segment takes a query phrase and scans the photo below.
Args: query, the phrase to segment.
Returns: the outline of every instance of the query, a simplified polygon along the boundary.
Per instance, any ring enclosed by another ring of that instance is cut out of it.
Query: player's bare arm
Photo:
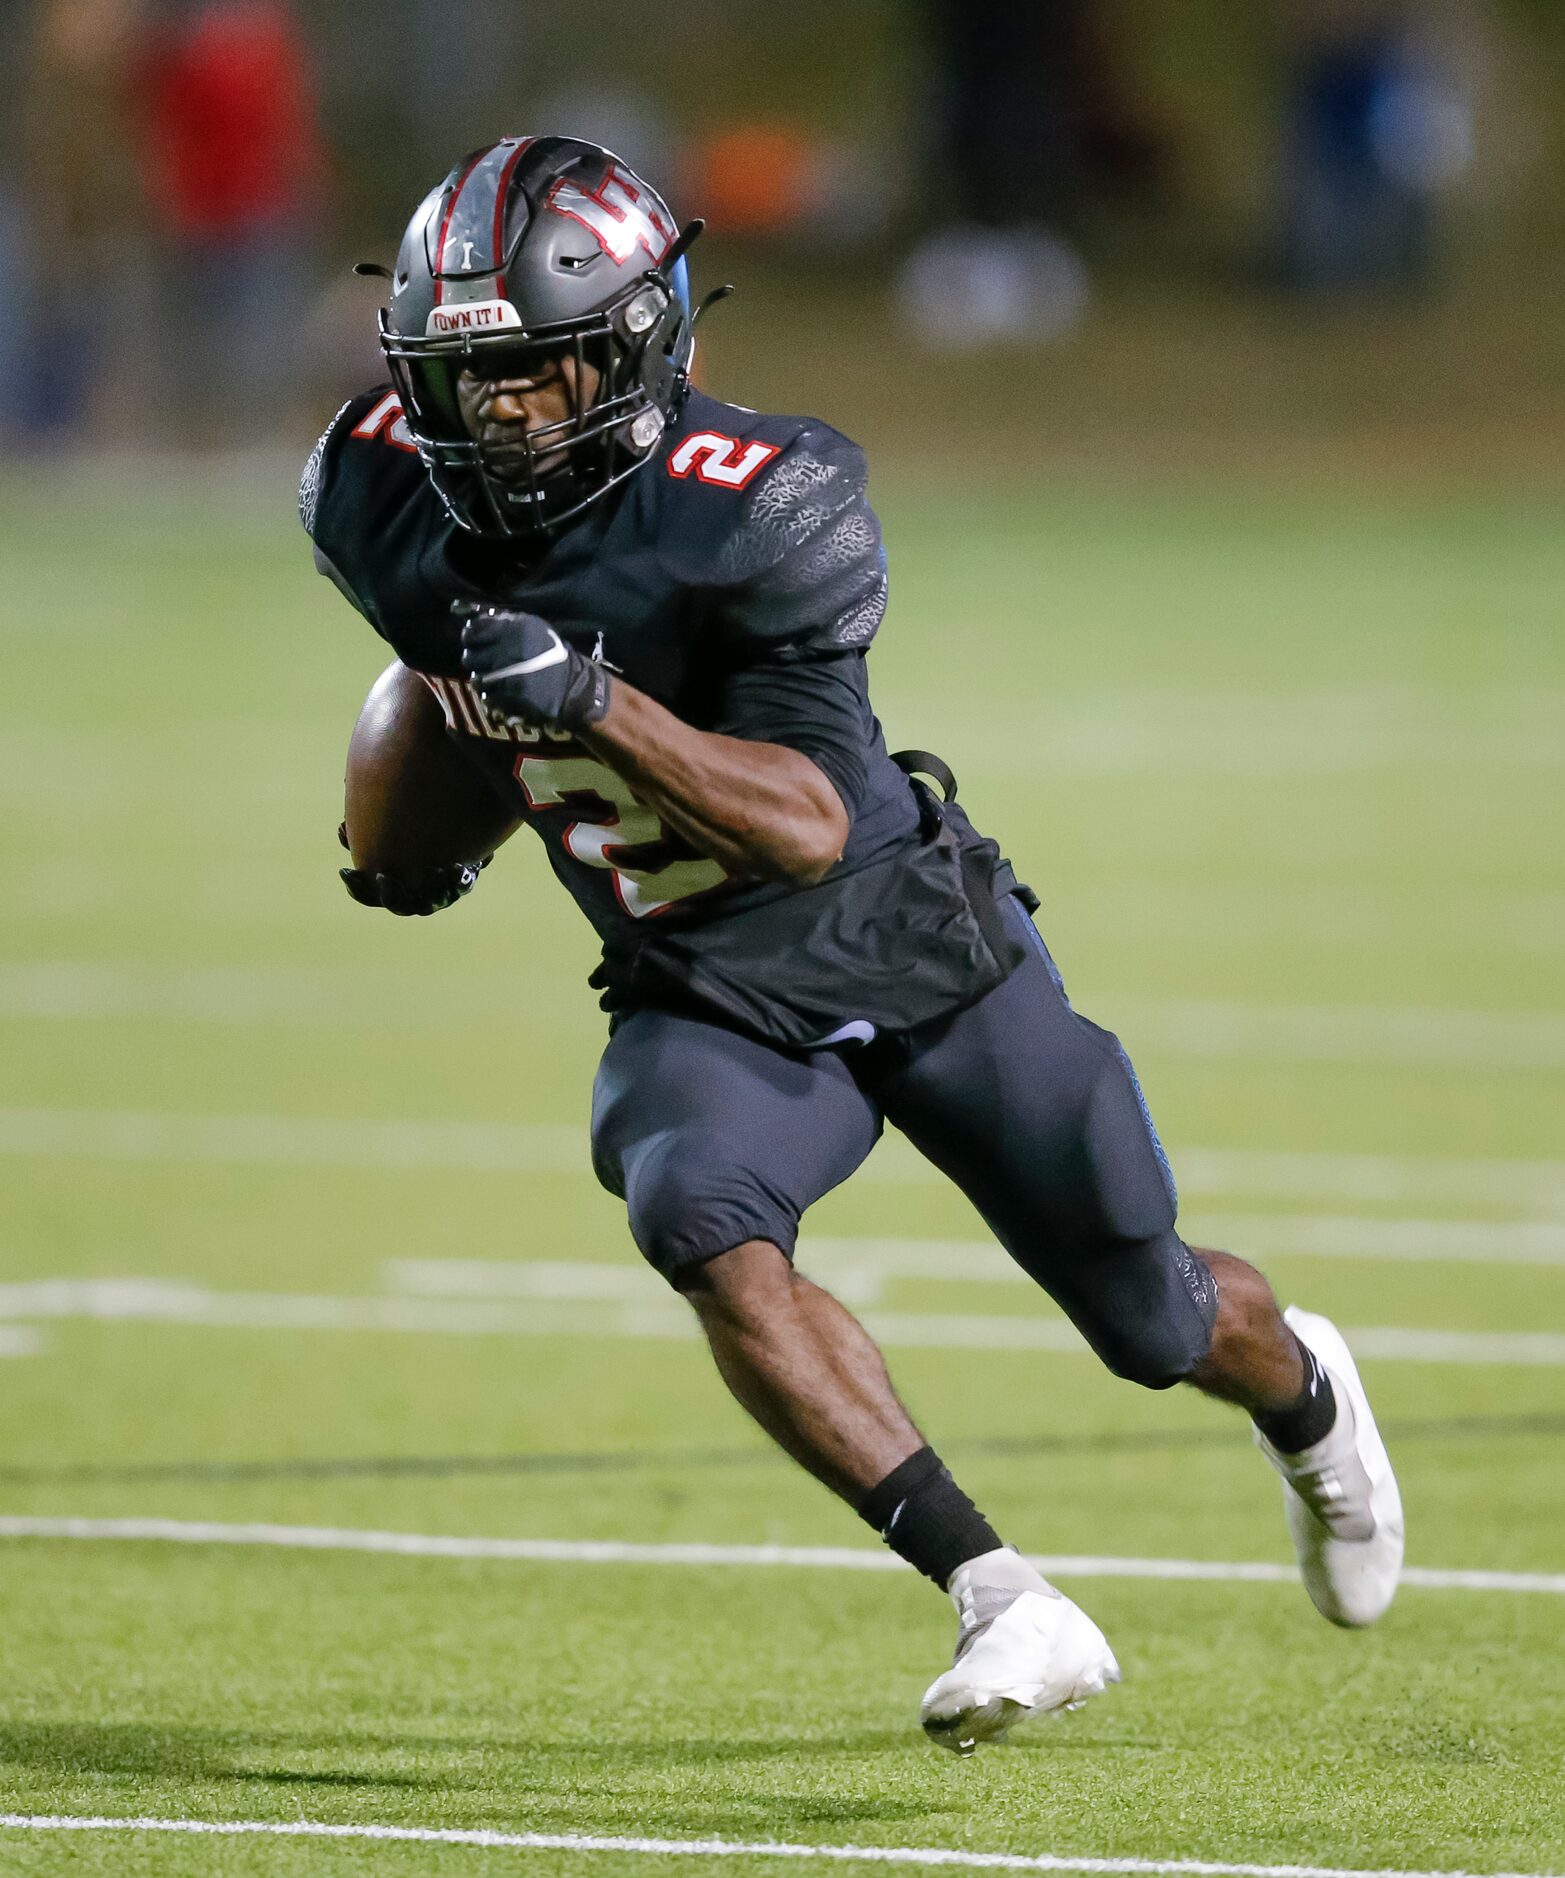
[[[847,814],[833,786],[816,764],[797,750],[695,729],[646,694],[568,649],[542,621],[486,608],[470,615],[464,628],[463,661],[491,711],[514,721],[575,729],[587,748],[598,753],[673,833],[731,873],[807,885],[820,879],[840,857],[849,832]]]
[[[795,750],[693,729],[633,686],[612,682],[607,713],[583,736],[677,834],[730,871],[807,885],[820,880],[842,854],[849,830],[847,813],[833,786],[814,762]]]

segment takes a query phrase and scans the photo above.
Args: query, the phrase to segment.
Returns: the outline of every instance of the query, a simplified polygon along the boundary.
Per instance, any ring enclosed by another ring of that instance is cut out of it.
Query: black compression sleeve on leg
[[[892,1549],[944,1590],[953,1572],[972,1558],[1000,1548],[1002,1542],[988,1522],[954,1480],[932,1448],[925,1446],[903,1462],[865,1495],[857,1510]]]
[[[1304,1384],[1298,1399],[1286,1409],[1253,1415],[1252,1420],[1271,1446],[1285,1454],[1298,1454],[1319,1442],[1331,1431],[1336,1419],[1336,1405],[1331,1381],[1312,1350],[1295,1335],[1305,1372]]]

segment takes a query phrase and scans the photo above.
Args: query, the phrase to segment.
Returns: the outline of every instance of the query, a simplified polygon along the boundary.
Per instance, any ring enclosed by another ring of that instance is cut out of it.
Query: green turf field
[[[1100,1576],[1103,1559],[1282,1562],[1288,1555],[1274,1484],[1233,1420],[1188,1395],[1153,1397],[1107,1379],[988,1250],[967,1208],[892,1141],[808,1222],[805,1263],[864,1311],[926,1429],[1013,1543],[1099,1564],[1060,1578],[1106,1628],[1126,1670],[1124,1687],[1032,1742],[959,1763],[922,1742],[915,1703],[951,1646],[949,1611],[912,1576],[820,1566],[476,1558],[108,1539],[0,1538],[0,1812],[545,1834],[1483,1873],[1565,1872],[1565,978],[1565,560],[1555,504],[1527,498],[1036,484],[954,502],[924,478],[877,482],[892,557],[894,606],[872,669],[890,737],[937,747],[1045,902],[1041,919],[1078,1005],[1125,1036],[1184,1184],[1186,1234],[1257,1253],[1286,1294],[1364,1330],[1365,1370],[1400,1463],[1416,1566],[1553,1576],[1552,1589],[1411,1587],[1376,1634],[1332,1633],[1290,1583]],[[532,851],[507,852],[472,901],[436,921],[399,923],[352,906],[334,879],[341,754],[378,645],[311,567],[278,479],[6,484],[0,571],[0,1061],[0,1515],[588,1542],[863,1548],[872,1535],[750,1433],[585,1165],[584,1120],[601,1020],[585,987],[591,936]],[[0,1871],[616,1873],[852,1869],[761,1855],[0,1831]]]

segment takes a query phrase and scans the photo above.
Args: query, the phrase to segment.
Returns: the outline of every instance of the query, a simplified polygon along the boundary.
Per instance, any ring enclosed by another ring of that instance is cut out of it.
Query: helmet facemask
[[[415,337],[397,334],[386,311],[380,319],[381,342],[409,429],[438,493],[459,525],[482,535],[516,538],[552,532],[575,518],[642,466],[687,390],[691,321],[686,307],[683,264],[671,272],[650,268],[610,305],[581,319],[524,328]],[[462,409],[457,385],[464,370],[486,379],[531,377],[564,357],[574,360],[574,411],[559,421],[532,427],[518,422],[502,442],[474,437]],[[595,382],[583,397],[590,370]]]

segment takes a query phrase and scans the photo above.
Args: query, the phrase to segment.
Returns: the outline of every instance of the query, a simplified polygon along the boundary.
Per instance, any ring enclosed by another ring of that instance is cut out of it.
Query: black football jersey
[[[450,733],[545,841],[553,867],[604,939],[627,922],[763,903],[789,891],[786,885],[733,878],[671,836],[611,769],[566,733],[520,729],[492,719],[462,669],[453,600],[482,600],[530,611],[695,728],[799,748],[826,771],[849,810],[850,836],[839,869],[853,869],[917,835],[918,812],[906,775],[890,761],[868,698],[863,657],[886,608],[886,569],[878,524],[866,500],[864,455],[837,431],[805,418],[769,417],[692,393],[653,459],[624,487],[533,553],[466,533],[448,517],[405,433],[395,393],[382,388],[348,403],[317,446],[301,484],[301,515],[327,571],[404,664],[419,674],[440,701]]]
[[[953,806],[940,817],[889,755],[868,698],[865,655],[886,611],[886,563],[860,449],[830,427],[809,418],[770,416],[691,393],[646,466],[567,528],[533,546],[475,536],[453,523],[406,432],[396,394],[384,386],[345,405],[309,458],[299,504],[319,565],[440,702],[449,734],[545,843],[552,866],[600,934],[605,959],[595,978],[611,1010],[648,1002],[686,1006],[791,1045],[909,1025],[971,1000],[1014,965],[1016,955],[987,914],[1014,879]],[[695,728],[795,748],[815,761],[837,789],[850,816],[846,850],[823,882],[808,888],[732,875],[673,835],[609,766],[568,732],[522,728],[491,717],[461,667],[458,599],[525,609]],[[976,848],[988,855],[975,898]]]

